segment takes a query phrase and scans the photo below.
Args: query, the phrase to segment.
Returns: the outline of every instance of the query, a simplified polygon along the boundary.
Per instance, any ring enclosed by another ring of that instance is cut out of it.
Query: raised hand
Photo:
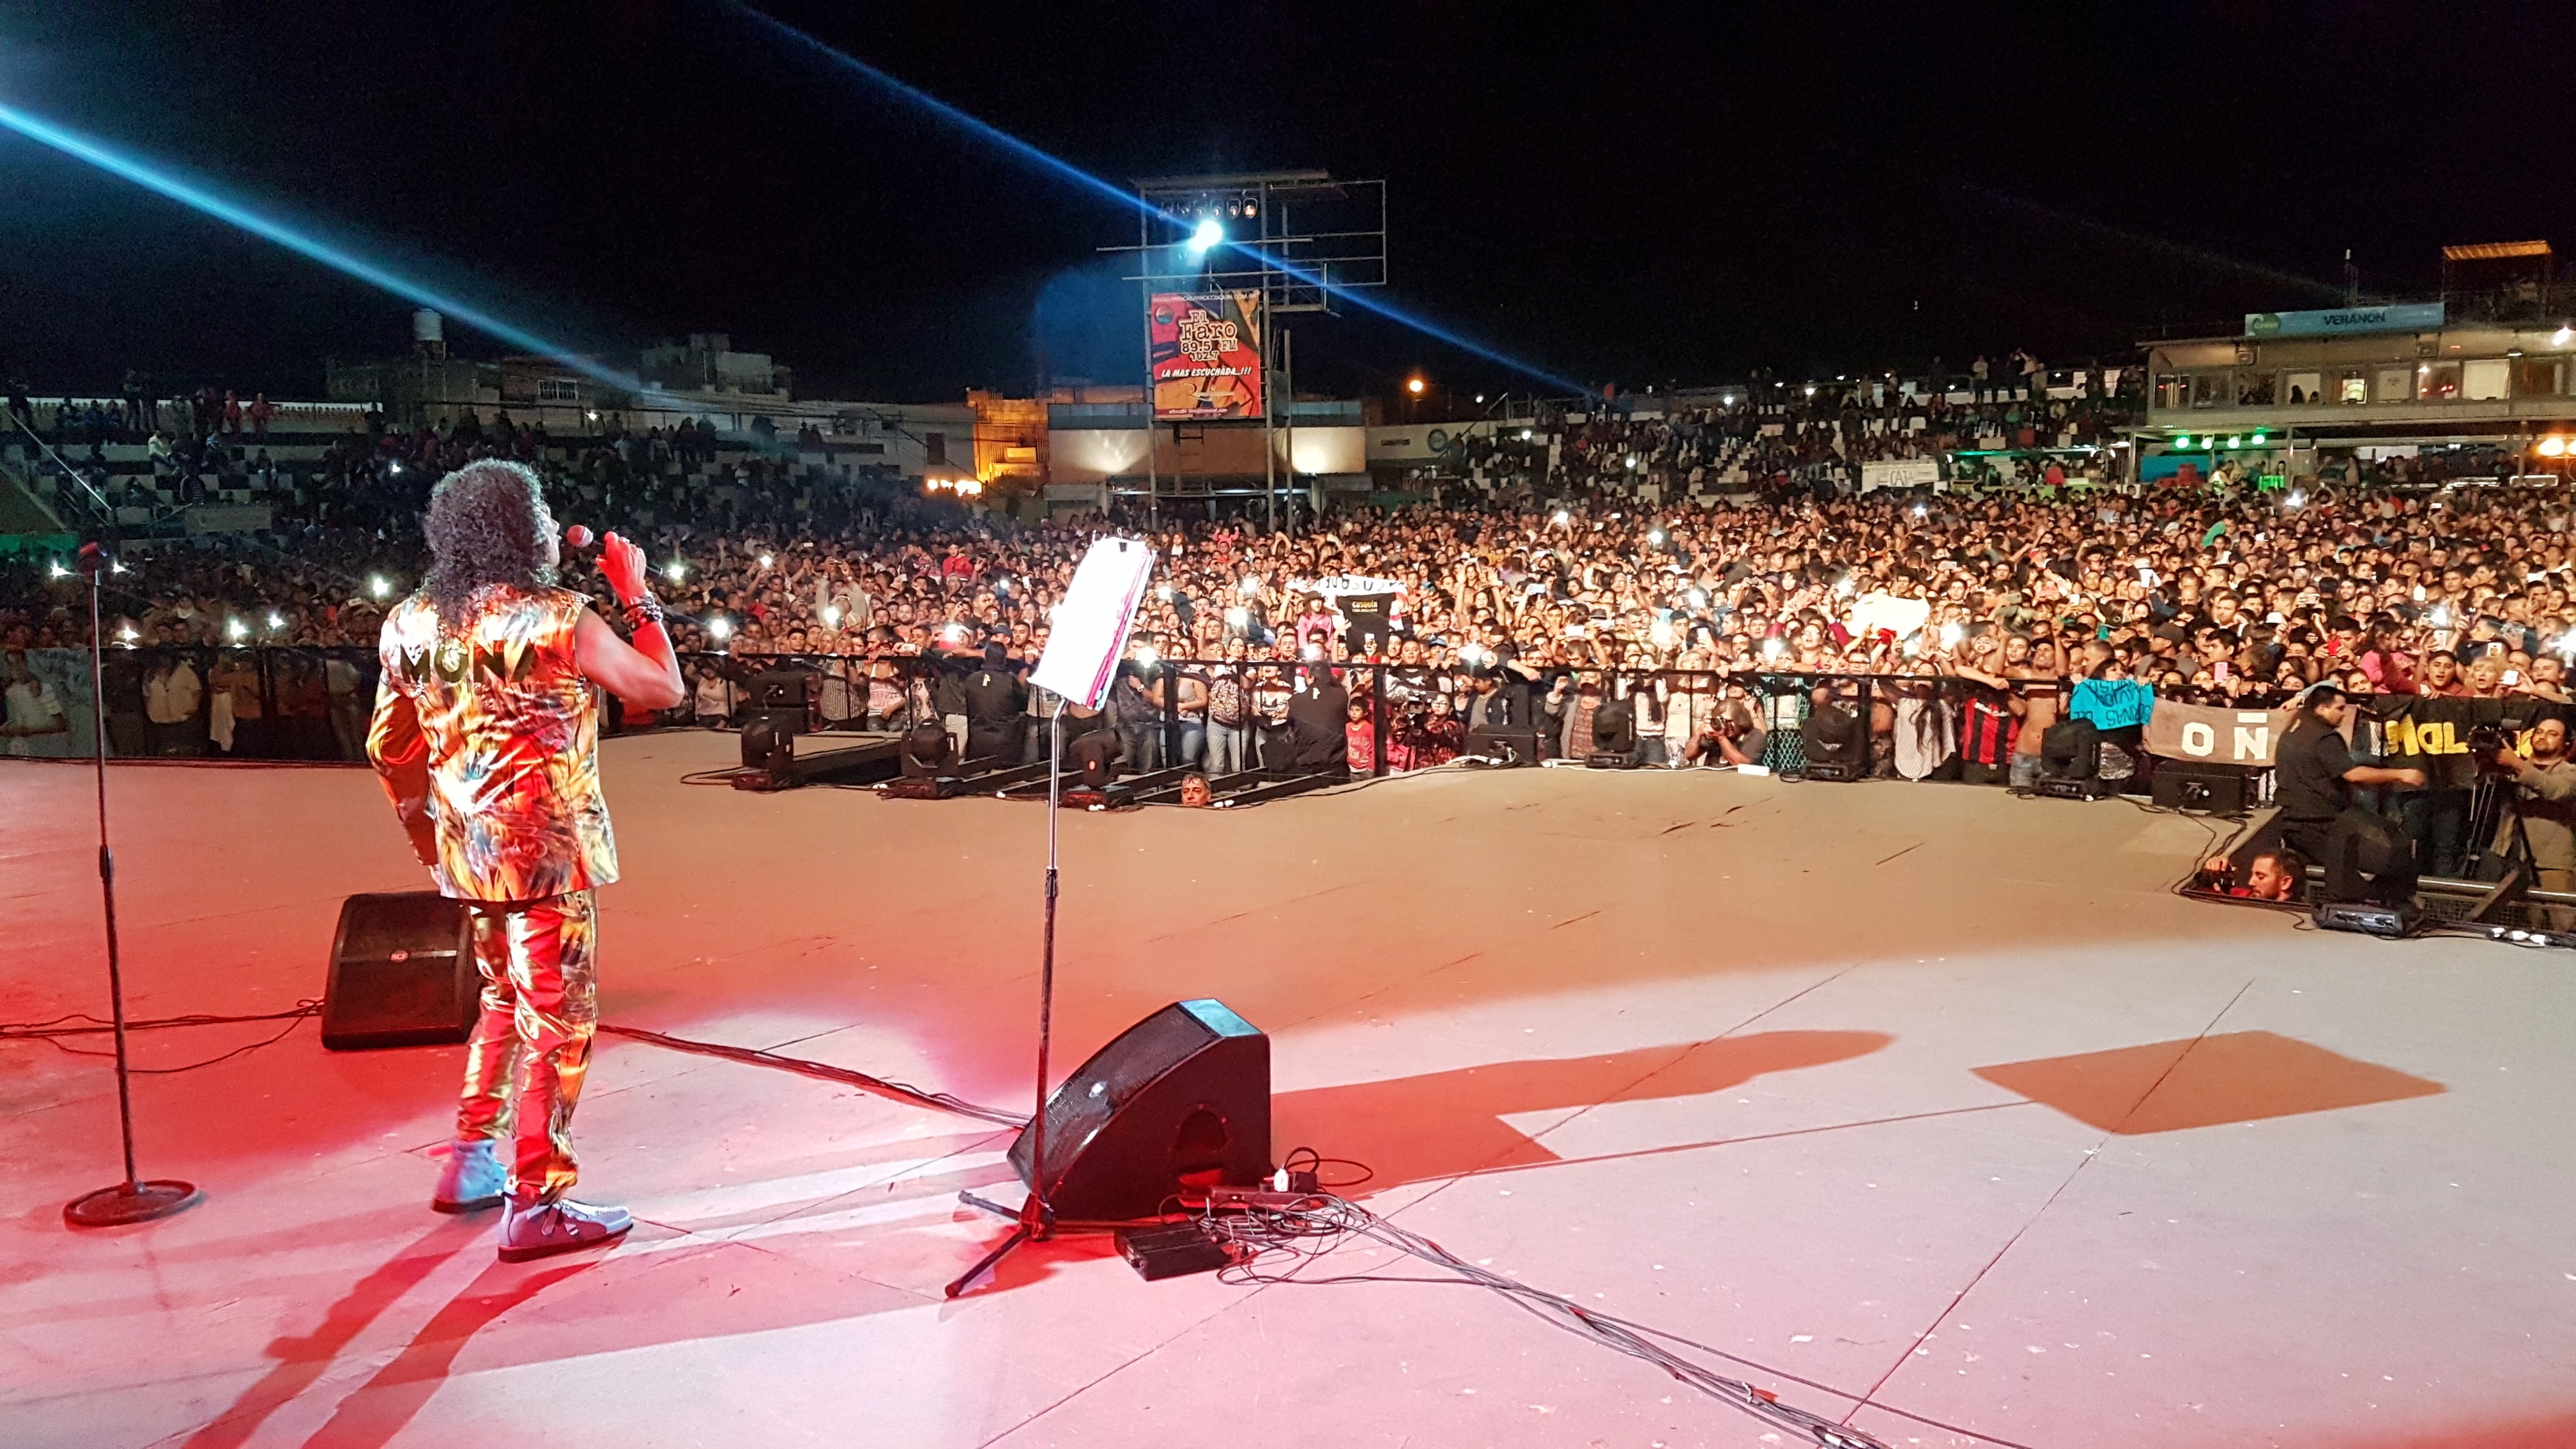
[[[646,590],[647,565],[643,549],[612,532],[605,536],[599,562],[601,572],[621,603],[632,603],[643,597]]]

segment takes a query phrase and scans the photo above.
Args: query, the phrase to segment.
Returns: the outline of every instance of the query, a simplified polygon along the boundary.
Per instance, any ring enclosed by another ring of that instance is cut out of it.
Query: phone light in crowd
[[[2568,452],[2568,445],[2565,438],[2553,435],[2539,441],[2536,450],[2540,456],[2556,458],[2565,456]]]
[[[238,640],[247,636],[249,632],[248,626],[237,616],[228,620],[226,630],[228,637]]]
[[[1239,584],[1239,593],[1244,596],[1250,596],[1258,592],[1261,586],[1261,578],[1257,575],[1250,575],[1243,578]]]
[[[2447,606],[2437,606],[2430,613],[2430,623],[2436,628],[2449,628],[2451,621],[2450,612]]]
[[[1172,598],[1172,587],[1167,583],[1158,583],[1155,589],[1155,595],[1159,601],[1169,603]]]
[[[59,560],[49,563],[49,577],[57,579],[68,577],[70,572]]]
[[[675,583],[682,581],[685,576],[686,570],[684,565],[681,561],[675,560],[665,566],[664,573],[667,579]]]
[[[1964,639],[1964,627],[1955,620],[1942,624],[1939,638],[1945,648],[1954,648]]]
[[[1526,442],[1531,441],[1533,437],[1533,432],[1529,429],[1523,429],[1520,433],[1520,440]]]
[[[837,604],[829,604],[822,610],[822,618],[827,628],[838,629],[844,616],[842,607]]]
[[[2285,501],[2288,508],[2295,510],[2302,507],[2306,499],[2303,491],[2293,490],[2286,495]]]
[[[267,614],[265,622],[268,629],[272,631],[282,630],[285,626],[285,622],[276,611],[271,611]]]
[[[121,641],[129,646],[140,637],[138,632],[130,622],[119,629],[119,637]]]
[[[1649,529],[1648,538],[1650,545],[1659,548],[1666,544],[1667,536],[1661,528]]]
[[[1626,466],[1628,470],[1633,471],[1639,467],[1640,460],[1638,455],[1631,454],[1626,458]]]
[[[729,619],[721,615],[709,617],[706,625],[709,636],[720,643],[729,639],[733,632],[733,625]]]
[[[1762,653],[1767,658],[1777,660],[1787,651],[1784,641],[1776,636],[1765,639],[1762,646]]]
[[[766,569],[771,568],[774,564],[774,556],[768,552],[759,553],[757,560],[759,567]]]
[[[1570,524],[1571,516],[1568,511],[1560,509],[1553,514],[1552,521],[1556,526],[1566,526]]]
[[[389,463],[388,468],[388,472],[392,475],[400,475],[402,471],[402,465],[397,461]]]
[[[1837,583],[1837,593],[1844,597],[1851,597],[1856,593],[1857,589],[1856,581],[1853,576],[1847,573]]]
[[[1233,606],[1225,611],[1225,621],[1229,627],[1238,630],[1246,628],[1250,621],[1250,612],[1241,606]]]
[[[1150,670],[1159,660],[1158,651],[1151,645],[1139,645],[1135,651],[1135,661],[1145,668]]]
[[[1649,623],[1649,640],[1658,647],[1667,647],[1672,643],[1675,636],[1673,627],[1669,620],[1664,618],[1658,618]]]
[[[1912,511],[1914,518],[1921,519],[1928,517],[1928,506],[1921,504],[1916,504]]]
[[[1708,607],[1709,596],[1705,590],[1696,587],[1689,590],[1687,596],[1690,606],[1696,609]]]
[[[1212,217],[1200,219],[1188,240],[1187,246],[1194,253],[1203,254],[1223,242],[1226,236],[1224,225]]]
[[[378,574],[370,576],[368,587],[371,597],[381,600],[389,597],[392,591],[391,583],[384,575]]]

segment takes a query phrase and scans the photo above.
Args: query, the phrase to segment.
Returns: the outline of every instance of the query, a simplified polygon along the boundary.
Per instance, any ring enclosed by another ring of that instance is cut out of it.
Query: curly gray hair
[[[468,617],[470,596],[490,584],[509,584],[526,590],[554,583],[552,542],[556,529],[537,474],[525,465],[498,459],[467,463],[444,478],[433,488],[423,522],[424,535],[434,557],[422,587],[444,622],[461,623]]]

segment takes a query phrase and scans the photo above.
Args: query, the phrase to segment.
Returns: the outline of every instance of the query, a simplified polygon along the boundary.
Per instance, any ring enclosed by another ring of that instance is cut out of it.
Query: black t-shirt
[[[2276,796],[2284,819],[2295,821],[2326,821],[2339,816],[2349,803],[2350,788],[2341,777],[2354,766],[2342,735],[2312,717],[2303,717],[2283,736],[2276,754]]]
[[[1005,723],[1022,712],[1025,704],[1025,694],[1015,677],[1006,671],[982,667],[966,677],[961,690],[964,714],[977,723]]]

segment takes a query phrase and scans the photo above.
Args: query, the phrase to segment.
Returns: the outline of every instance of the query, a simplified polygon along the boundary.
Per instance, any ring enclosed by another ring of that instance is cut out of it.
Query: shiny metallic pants
[[[531,902],[472,904],[474,956],[483,979],[481,1011],[467,1054],[458,1119],[458,1137],[496,1140],[512,1135],[508,1192],[519,1203],[556,1200],[579,1175],[568,1129],[586,1071],[597,1015],[595,993],[596,926],[594,893],[586,890]]]

